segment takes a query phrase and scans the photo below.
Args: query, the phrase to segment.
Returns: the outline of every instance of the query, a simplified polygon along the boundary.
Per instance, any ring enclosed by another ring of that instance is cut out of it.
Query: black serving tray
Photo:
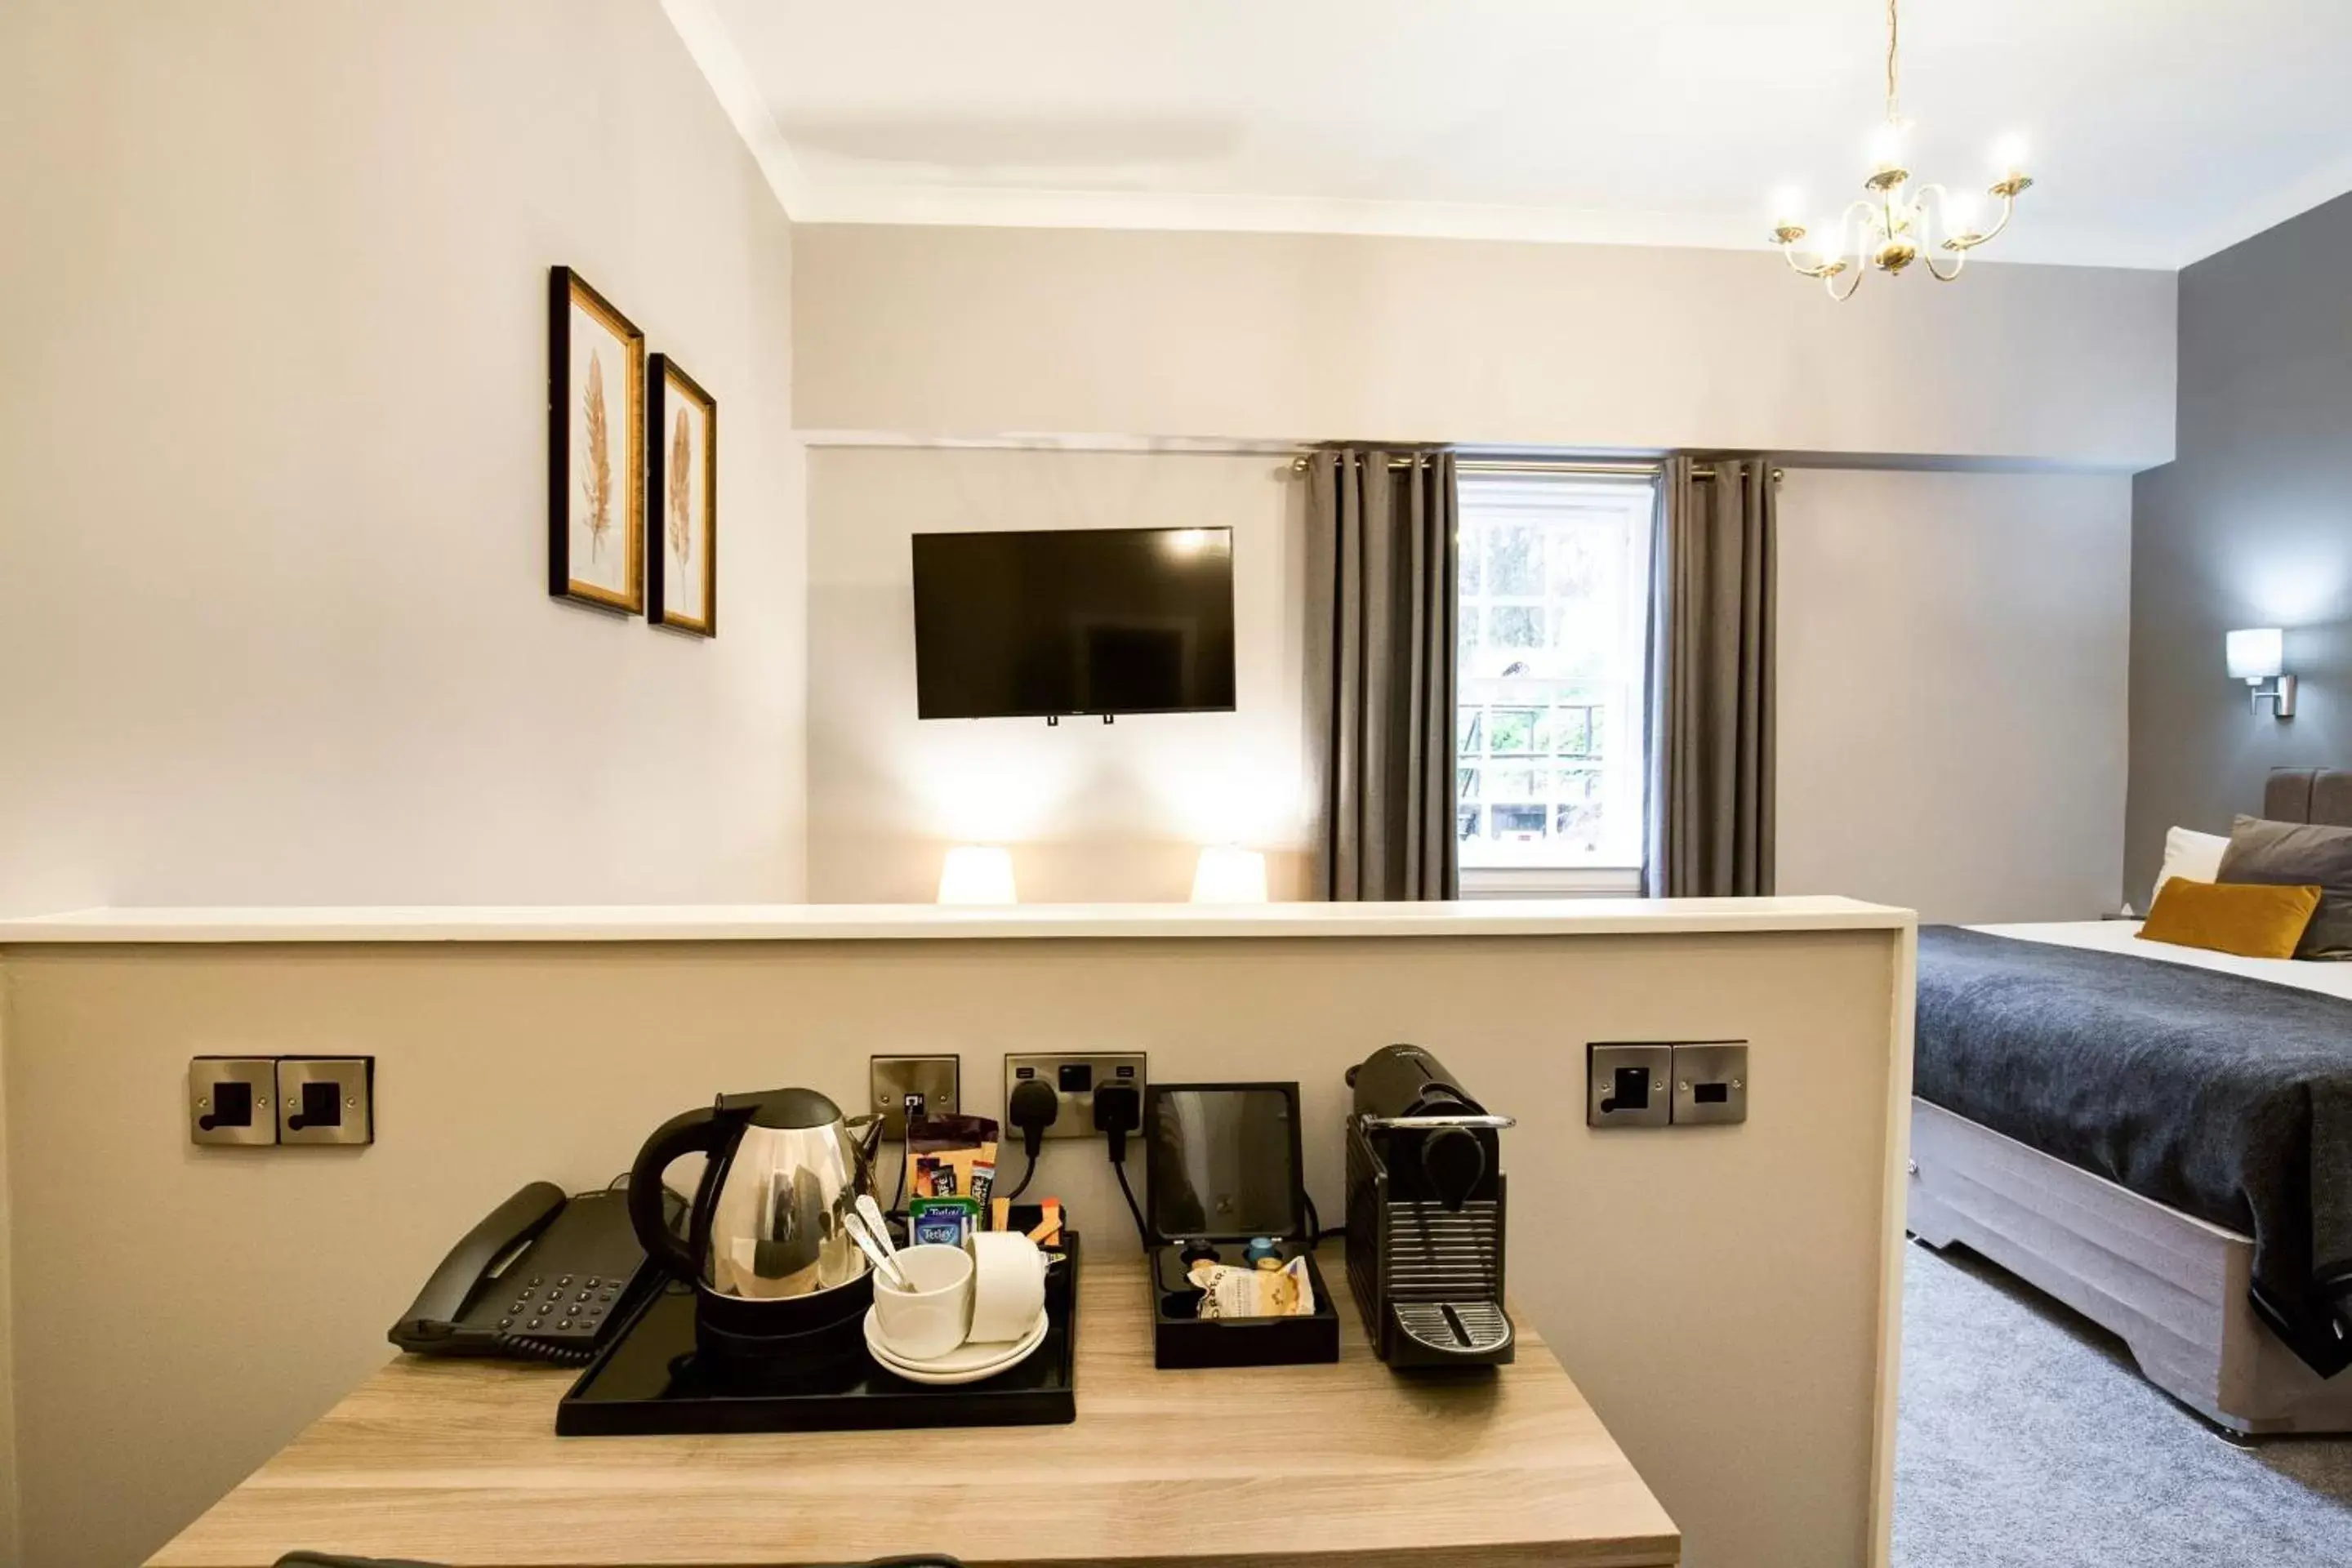
[[[1045,1343],[1021,1364],[980,1383],[945,1387],[913,1384],[885,1370],[865,1351],[860,1324],[849,1325],[856,1337],[843,1353],[828,1360],[755,1370],[698,1351],[692,1291],[677,1289],[656,1294],[588,1366],[559,1404],[555,1429],[561,1436],[631,1436],[1043,1425],[1074,1422],[1076,1314],[1079,1237],[1065,1231],[1062,1260],[1048,1270],[1046,1295],[1049,1325]]]

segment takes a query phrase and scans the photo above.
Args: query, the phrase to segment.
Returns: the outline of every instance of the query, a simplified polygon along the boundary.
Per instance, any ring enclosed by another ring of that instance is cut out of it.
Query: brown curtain
[[[1713,477],[1696,479],[1691,458],[1670,459],[1662,483],[1653,646],[1651,753],[1652,829],[1646,879],[1653,897],[1769,895],[1774,888],[1776,506],[1769,462],[1757,458],[1701,460]]]
[[[1317,452],[1308,466],[1307,679],[1309,764],[1318,813],[1318,880],[1322,897],[1337,900],[1448,900],[1456,894],[1454,719],[1456,640],[1455,462],[1450,452],[1342,448]]]

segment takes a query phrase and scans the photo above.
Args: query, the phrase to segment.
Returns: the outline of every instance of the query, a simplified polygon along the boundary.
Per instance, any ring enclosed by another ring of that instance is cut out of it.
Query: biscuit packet
[[[1222,1319],[1312,1315],[1317,1308],[1305,1257],[1298,1257],[1277,1268],[1234,1267],[1205,1259],[1194,1266],[1187,1277],[1204,1292],[1197,1315],[1202,1319]]]

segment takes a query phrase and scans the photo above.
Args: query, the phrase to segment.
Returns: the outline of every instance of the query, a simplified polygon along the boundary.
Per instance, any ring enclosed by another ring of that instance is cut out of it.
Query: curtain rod
[[[1663,471],[1664,461],[1560,461],[1461,458],[1456,461],[1457,472],[1543,476],[1564,475],[1607,475],[1634,477],[1655,477]],[[1695,465],[1691,475],[1697,480],[1713,480],[1717,469],[1710,464]],[[1310,455],[1295,456],[1290,468],[1294,474],[1305,474],[1310,464]],[[1416,459],[1391,458],[1387,465],[1391,468],[1410,468]],[[1769,476],[1777,483],[1783,479],[1785,471],[1776,466]]]

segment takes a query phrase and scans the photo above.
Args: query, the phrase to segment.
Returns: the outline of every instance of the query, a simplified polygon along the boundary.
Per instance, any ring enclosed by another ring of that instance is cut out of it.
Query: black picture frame
[[[648,623],[705,637],[718,636],[718,548],[719,544],[718,414],[715,399],[669,355],[656,353],[648,360],[646,377],[646,443],[645,514],[646,605]],[[700,516],[687,515],[684,525],[689,542],[699,529],[700,616],[684,610],[670,570],[672,531],[678,525],[679,496],[691,497],[691,486],[672,489],[677,482],[674,445],[685,433],[672,430],[673,419],[688,403],[700,409],[704,439],[698,461],[702,481]]]
[[[628,318],[569,267],[557,264],[549,270],[548,586],[551,596],[628,616],[644,610],[645,336]],[[572,552],[574,480],[572,463],[572,335],[575,312],[583,314],[622,343],[622,388],[607,396],[597,380],[593,420],[608,423],[616,407],[624,426],[617,447],[624,469],[616,484],[609,469],[614,443],[608,442],[595,502],[600,518],[616,499],[625,514],[617,523],[606,522],[596,531],[615,533],[614,546],[625,553],[619,587],[583,576]]]

